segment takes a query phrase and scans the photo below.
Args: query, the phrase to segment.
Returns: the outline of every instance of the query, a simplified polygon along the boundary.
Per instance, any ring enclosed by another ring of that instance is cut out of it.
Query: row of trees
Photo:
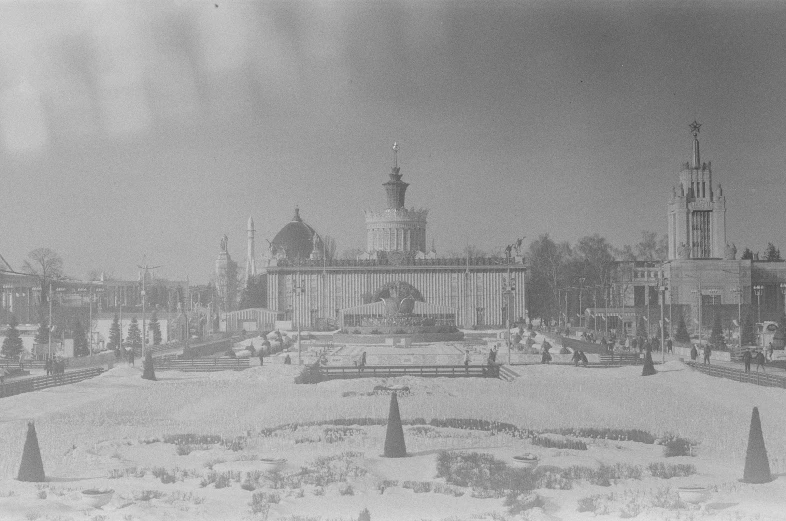
[[[757,258],[761,260],[768,261],[779,261],[783,260],[779,249],[780,248],[776,248],[774,244],[770,242],[762,255],[759,254],[759,252],[754,253],[751,249],[746,247],[743,251],[740,258],[744,260],[747,259],[753,259]]]
[[[5,332],[5,339],[0,350],[4,358],[18,358],[23,350],[23,343],[18,327],[18,321],[14,315],[11,315],[8,323],[8,327]],[[90,353],[90,347],[85,329],[79,320],[75,319],[71,327],[71,333],[73,340],[74,357],[88,356]],[[36,344],[44,345],[48,343],[50,334],[47,326],[42,322],[43,327],[39,327],[35,339]]]
[[[667,256],[667,238],[645,230],[639,243],[616,248],[603,237],[597,234],[581,238],[574,246],[566,241],[557,243],[547,234],[541,235],[529,245],[530,278],[527,289],[530,317],[556,319],[568,298],[571,309],[578,310],[578,300],[583,297],[582,307],[590,303],[595,306],[619,305],[620,294],[625,288],[613,286],[618,265],[616,261],[664,261]]]
[[[129,325],[128,332],[126,338],[122,343],[129,346],[136,347],[142,346],[142,333],[137,318],[133,317]],[[121,343],[121,329],[118,315],[115,315],[111,327],[110,326],[108,349],[118,349]],[[149,330],[151,331],[153,338],[153,345],[161,345],[162,337],[159,320],[154,312],[148,323]]]

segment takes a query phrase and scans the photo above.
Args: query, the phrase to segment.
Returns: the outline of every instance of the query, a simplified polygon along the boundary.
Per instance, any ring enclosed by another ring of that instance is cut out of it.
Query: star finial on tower
[[[397,168],[397,155],[399,148],[399,144],[398,146],[397,142],[394,142],[392,149],[394,153],[394,168]]]
[[[699,124],[695,119],[694,122],[689,125],[689,127],[694,137],[696,137],[700,130],[701,124]]]

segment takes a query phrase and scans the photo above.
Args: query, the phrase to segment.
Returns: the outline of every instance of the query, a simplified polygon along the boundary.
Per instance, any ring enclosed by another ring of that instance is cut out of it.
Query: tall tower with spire
[[[668,203],[668,239],[669,259],[691,259],[724,258],[726,243],[725,199],[720,184],[715,191],[712,182],[711,163],[701,163],[698,135],[701,125],[695,121],[689,126],[693,137],[691,161],[684,163],[679,175],[679,186],[672,189],[672,195]]]
[[[387,182],[383,183],[386,193],[387,207],[382,211],[365,210],[365,216],[367,231],[367,252],[371,253],[383,251],[388,252],[396,251],[408,253],[426,252],[426,228],[428,211],[423,209],[406,209],[405,204],[406,190],[409,184],[401,180],[402,176],[398,167],[397,156],[399,149],[398,143],[393,144],[394,163]]]
[[[247,223],[247,249],[246,272],[246,281],[257,275],[256,269],[254,249],[254,222],[252,217],[250,216]]]

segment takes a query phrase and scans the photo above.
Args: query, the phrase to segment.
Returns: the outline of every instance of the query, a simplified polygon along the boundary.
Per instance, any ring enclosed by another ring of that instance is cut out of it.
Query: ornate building
[[[693,259],[724,258],[726,243],[725,199],[720,183],[715,191],[712,182],[712,163],[701,163],[700,156],[698,134],[701,125],[695,121],[690,126],[693,136],[693,149],[691,161],[684,164],[679,176],[679,189],[672,189],[672,196],[668,204],[668,235],[669,259]]]
[[[472,326],[498,326],[525,315],[525,268],[522,257],[517,254],[506,258],[437,258],[433,251],[426,255],[426,211],[404,208],[407,184],[401,180],[400,169],[394,156],[394,165],[388,181],[383,184],[387,198],[387,208],[376,212],[366,211],[367,246],[369,251],[356,260],[325,259],[323,255],[323,243],[318,233],[301,219],[298,208],[294,217],[273,239],[260,271],[266,279],[268,308],[262,313],[237,312],[226,317],[227,328],[242,323],[247,330],[254,316],[258,317],[259,328],[271,328],[275,319],[290,320],[304,328],[345,325],[345,315],[354,325],[359,307],[372,303],[390,287],[410,287],[420,296],[413,309],[415,313],[444,325]],[[399,150],[394,144],[394,155]]]
[[[220,311],[231,311],[237,309],[238,297],[237,295],[238,283],[237,263],[233,260],[228,252],[228,238],[225,234],[221,240],[220,251],[218,257],[215,262],[215,280],[216,294],[218,301],[217,306]]]
[[[700,162],[698,135],[700,124],[694,121],[690,126],[693,137],[692,160],[684,165],[679,174],[679,189],[673,188],[667,206],[668,260],[664,262],[650,261],[626,261],[617,263],[614,283],[604,292],[606,307],[591,308],[589,315],[598,317],[601,330],[606,318],[609,328],[624,329],[629,333],[637,332],[638,326],[648,325],[650,336],[656,331],[660,322],[662,301],[666,327],[675,330],[681,317],[690,331],[697,331],[700,322],[705,329],[712,327],[716,316],[720,317],[725,331],[735,331],[742,318],[751,313],[753,321],[778,320],[786,309],[786,262],[736,259],[737,247],[726,243],[726,200],[720,185],[713,187],[711,164]]]
[[[250,215],[247,225],[247,253],[245,277],[246,281],[256,276],[256,270],[254,234],[255,232],[253,219]]]
[[[387,202],[386,208],[380,211],[366,210],[365,215],[367,234],[367,252],[372,256],[381,251],[397,251],[408,253],[426,252],[426,228],[428,211],[423,209],[406,209],[405,204],[406,189],[409,185],[401,180],[400,168],[397,163],[398,146],[395,142],[393,146],[394,156],[394,165],[390,174],[390,179],[384,184]]]

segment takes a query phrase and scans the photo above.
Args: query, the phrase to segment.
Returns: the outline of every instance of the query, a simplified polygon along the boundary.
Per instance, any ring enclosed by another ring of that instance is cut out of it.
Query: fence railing
[[[26,378],[17,380],[0,385],[0,397],[5,397],[39,390],[51,387],[66,385],[74,383],[100,375],[103,371],[103,368],[89,368],[87,369],[77,370],[57,375]]]
[[[391,377],[407,375],[429,377],[491,377],[498,378],[498,371],[495,366],[481,365],[444,365],[440,366],[366,366],[362,368],[351,366],[336,367],[332,366],[323,366],[319,368],[321,376],[326,379],[341,378],[382,377]]]
[[[749,383],[762,386],[786,388],[786,377],[769,373],[756,371],[747,373],[742,370],[725,366],[701,363],[689,361],[685,363],[695,370],[711,376],[724,378],[740,382]]]
[[[198,359],[184,359],[156,358],[154,364],[155,369],[168,370],[193,371],[211,371],[234,370],[242,370],[250,367],[250,358],[236,358],[238,359],[226,358]]]

